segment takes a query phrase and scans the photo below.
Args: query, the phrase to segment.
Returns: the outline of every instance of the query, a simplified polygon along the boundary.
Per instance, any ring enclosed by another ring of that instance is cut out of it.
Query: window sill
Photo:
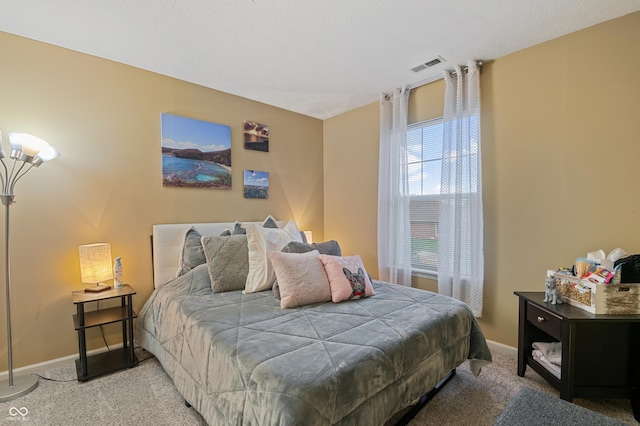
[[[438,281],[437,280],[438,276],[437,271],[433,271],[416,269],[412,269],[412,276],[417,277],[429,279]]]

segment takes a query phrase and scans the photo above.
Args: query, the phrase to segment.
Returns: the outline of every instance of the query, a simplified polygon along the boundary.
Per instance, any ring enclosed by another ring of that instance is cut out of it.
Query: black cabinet
[[[638,409],[640,405],[638,390],[640,383],[640,315],[614,315],[594,314],[566,303],[554,305],[543,301],[545,292],[514,292],[519,298],[519,322],[517,375],[524,376],[527,365],[533,369],[560,392],[560,398],[571,402],[574,397],[597,398],[631,398],[635,418],[639,418],[640,413]],[[532,342],[561,342],[562,352],[561,375],[559,379],[532,357]]]

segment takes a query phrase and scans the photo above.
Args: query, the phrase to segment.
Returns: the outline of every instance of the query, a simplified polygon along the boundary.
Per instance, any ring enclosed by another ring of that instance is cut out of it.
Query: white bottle
[[[114,263],[114,268],[113,272],[114,280],[114,288],[121,288],[123,285],[122,265],[121,261],[121,257],[116,257]]]

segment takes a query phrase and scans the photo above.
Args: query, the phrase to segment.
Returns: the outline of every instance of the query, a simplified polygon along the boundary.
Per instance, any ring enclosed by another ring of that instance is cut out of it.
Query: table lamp
[[[96,284],[85,289],[85,292],[91,292],[95,293],[107,290],[112,287],[103,283],[107,280],[113,279],[113,272],[110,243],[96,243],[79,246],[81,278],[82,283],[91,284]]]

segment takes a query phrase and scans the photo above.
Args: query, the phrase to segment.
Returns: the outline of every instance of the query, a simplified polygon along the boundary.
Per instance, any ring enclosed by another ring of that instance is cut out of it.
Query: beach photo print
[[[214,123],[170,114],[162,112],[161,119],[162,160],[163,186],[172,187],[222,189],[231,189],[231,131],[229,126]]]
[[[252,170],[244,170],[244,198],[265,199],[269,198],[269,174],[268,172]]]

